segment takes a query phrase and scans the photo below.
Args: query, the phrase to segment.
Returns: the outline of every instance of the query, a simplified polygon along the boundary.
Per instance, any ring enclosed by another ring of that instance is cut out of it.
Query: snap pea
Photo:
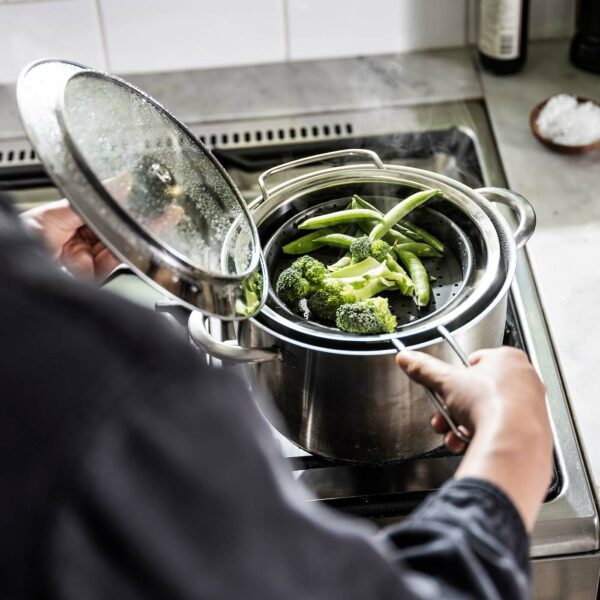
[[[316,250],[320,248],[325,244],[316,242],[317,239],[326,235],[335,233],[339,233],[339,230],[333,229],[320,229],[322,230],[315,231],[296,239],[283,246],[282,249],[285,254],[290,254],[295,255],[308,253]]]
[[[444,253],[444,244],[436,237],[424,229],[404,219],[400,219],[388,233],[387,236],[394,237],[396,242],[404,243],[408,243],[412,241],[427,243],[440,252]],[[357,195],[353,195],[353,206],[377,211],[384,215],[378,208]],[[389,239],[385,240],[389,243]]]
[[[304,230],[309,229],[320,229],[348,223],[355,223],[367,219],[379,221],[383,221],[383,217],[375,211],[364,209],[351,209],[349,210],[343,210],[316,216],[308,219],[299,225],[298,229]]]
[[[445,248],[444,244],[436,237],[424,229],[408,221],[401,219],[397,226],[401,226],[406,228],[406,235],[413,238],[418,241],[428,244],[440,253],[444,252]]]
[[[329,233],[319,237],[315,239],[315,243],[319,243],[324,245],[343,248],[349,248],[356,239],[356,238],[350,235],[345,234],[341,233]]]
[[[395,244],[393,247],[396,252],[401,251],[408,251],[414,253],[418,257],[439,257],[442,255],[437,250],[428,244],[416,242],[405,243]]]
[[[414,241],[411,238],[407,237],[398,231],[393,229],[390,229],[383,239],[391,245],[398,243],[406,243]],[[377,224],[377,221],[365,220],[357,223],[358,227],[368,236]],[[352,203],[352,208],[366,208],[366,206],[361,206],[359,200],[370,206],[368,202],[364,201],[357,196],[354,196]],[[374,206],[372,210],[377,210]],[[379,211],[381,215],[384,215]]]
[[[380,239],[402,218],[429,199],[440,192],[439,188],[417,192],[400,202],[384,215],[382,220],[372,231],[369,236],[372,240]]]
[[[431,290],[429,282],[429,278],[426,270],[419,258],[412,252],[400,250],[398,254],[400,259],[407,268],[414,285],[414,299],[417,306],[422,307],[427,306],[430,300]]]

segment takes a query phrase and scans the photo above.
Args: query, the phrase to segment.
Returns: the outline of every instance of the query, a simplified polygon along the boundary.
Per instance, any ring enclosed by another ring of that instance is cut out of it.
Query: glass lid
[[[85,221],[112,250],[144,278],[189,306],[208,314],[231,320],[246,318],[256,313],[265,301],[267,285],[263,286],[265,271],[257,230],[239,191],[213,156],[186,128],[153,99],[120,79],[79,66],[57,61],[43,61],[28,68],[21,77],[18,87],[19,108],[31,141],[51,176]],[[49,77],[54,80],[52,102],[40,114],[35,97]],[[50,128],[58,143],[48,144],[40,139]]]

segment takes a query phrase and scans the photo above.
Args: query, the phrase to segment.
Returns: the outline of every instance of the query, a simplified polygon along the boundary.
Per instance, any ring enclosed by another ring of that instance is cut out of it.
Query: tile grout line
[[[94,0],[100,33],[101,42],[102,46],[102,50],[104,57],[106,70],[109,71],[111,70],[111,66],[109,60],[108,51],[108,47],[102,11],[100,5],[100,0]]]

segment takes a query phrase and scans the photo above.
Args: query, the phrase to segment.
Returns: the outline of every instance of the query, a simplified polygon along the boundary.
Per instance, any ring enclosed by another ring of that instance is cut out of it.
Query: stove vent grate
[[[348,136],[354,134],[354,125],[350,122],[312,122],[314,123],[286,124],[280,123],[279,126],[269,126],[254,128],[228,128],[222,124],[216,125],[192,126],[191,130],[200,140],[210,148],[232,148],[245,147],[283,143],[332,139]],[[26,139],[22,138],[15,140],[0,141],[0,169],[32,165],[38,165],[39,161],[34,150]],[[160,147],[162,140],[148,140],[145,146],[149,148],[153,145]]]

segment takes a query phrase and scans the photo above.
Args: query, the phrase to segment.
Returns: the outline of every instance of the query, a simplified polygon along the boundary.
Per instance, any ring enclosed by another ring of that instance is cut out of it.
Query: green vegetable
[[[402,250],[398,252],[399,257],[407,268],[414,285],[414,294],[415,302],[419,307],[423,307],[429,304],[431,292],[428,275],[426,270],[419,258],[412,252]]]
[[[371,240],[366,236],[362,236],[364,237],[356,238],[350,247],[350,254],[352,258],[353,263],[359,263],[363,261],[369,257],[371,253]]]
[[[414,289],[414,285],[408,274],[406,272],[391,255],[390,255],[385,262],[387,268],[392,272],[396,274],[399,278],[395,280],[398,287],[403,295],[412,295]]]
[[[382,217],[377,212],[365,209],[349,209],[316,216],[308,219],[299,225],[298,228],[303,230],[308,229],[317,229],[350,223],[354,223],[366,219],[381,221]]]
[[[349,265],[349,266],[341,268],[332,273],[330,276],[334,278],[346,278],[359,277],[381,266],[379,262],[371,257],[369,257],[361,262]]]
[[[315,239],[315,242],[324,245],[343,248],[349,248],[356,239],[352,236],[346,234],[340,233],[328,233],[319,237]]]
[[[362,261],[371,256],[380,262],[384,262],[391,254],[392,249],[391,246],[382,240],[371,241],[367,235],[359,238],[356,238],[350,247],[350,252],[353,262],[357,263]]]
[[[263,287],[263,280],[262,275],[258,273],[254,273],[243,283],[244,296],[244,300],[240,299],[236,300],[236,312],[241,315],[250,316],[256,312],[260,303],[262,297]]]
[[[391,255],[392,249],[390,245],[382,239],[379,239],[372,242],[370,246],[370,252],[371,256],[380,262],[385,262]]]
[[[373,335],[381,333],[389,333],[393,332],[397,324],[396,317],[391,313],[387,299],[383,298],[372,298],[365,301],[340,306],[336,313],[336,324],[339,329],[346,332],[367,335]]]
[[[276,288],[276,292],[280,299],[293,311],[298,311],[299,307],[300,301],[308,296],[312,292],[312,287],[308,280],[304,278],[299,270],[291,266],[281,272],[277,281]]]
[[[328,274],[327,269],[324,264],[310,256],[304,255],[294,261],[291,266],[284,270],[280,275],[277,281],[276,288],[276,292],[281,300],[291,309],[295,311],[299,311],[299,304],[301,300],[310,296],[320,285]]]
[[[439,257],[442,255],[437,250],[428,244],[417,242],[409,242],[411,243],[394,244],[394,251],[408,251],[413,253],[419,257]]]
[[[290,254],[294,255],[299,254],[304,254],[315,251],[323,246],[323,244],[315,241],[320,237],[339,232],[334,229],[323,229],[321,230],[312,232],[297,239],[285,245],[282,249],[285,254]]]
[[[312,316],[317,320],[324,323],[334,323],[337,310],[341,305],[354,302],[355,298],[354,290],[351,286],[332,280],[328,280],[308,299],[307,304]]]
[[[384,239],[391,243],[408,243],[414,241],[419,241],[430,245],[441,253],[444,253],[444,244],[437,238],[424,229],[405,220],[401,219],[393,228],[389,230]],[[353,197],[352,206],[356,208],[363,208],[377,211],[382,215],[384,214],[373,205],[359,196],[355,194]],[[377,223],[373,223],[370,229],[366,232],[367,223],[362,222],[358,225],[367,233],[369,233]]]
[[[403,217],[438,193],[440,193],[440,189],[432,189],[418,192],[412,195],[400,202],[384,215],[382,222],[377,225],[371,232],[369,236],[372,240],[380,239]]]
[[[396,226],[405,228],[406,235],[413,238],[418,241],[428,244],[441,253],[443,253],[445,249],[444,245],[440,240],[424,229],[406,220],[401,220]]]
[[[348,266],[352,263],[352,260],[348,253],[342,257],[335,263],[327,267],[328,271],[332,272],[342,268]]]
[[[365,280],[382,279],[393,284],[404,295],[412,295],[414,288],[413,283],[404,270],[391,258],[397,269],[389,269],[388,262],[380,263],[372,257],[370,257],[363,261],[338,270],[330,274],[330,278],[355,286],[363,285]],[[383,287],[380,291],[384,291]]]
[[[308,255],[305,255],[295,260],[291,267],[298,270],[312,285],[319,285],[328,274],[326,266],[318,260]]]

